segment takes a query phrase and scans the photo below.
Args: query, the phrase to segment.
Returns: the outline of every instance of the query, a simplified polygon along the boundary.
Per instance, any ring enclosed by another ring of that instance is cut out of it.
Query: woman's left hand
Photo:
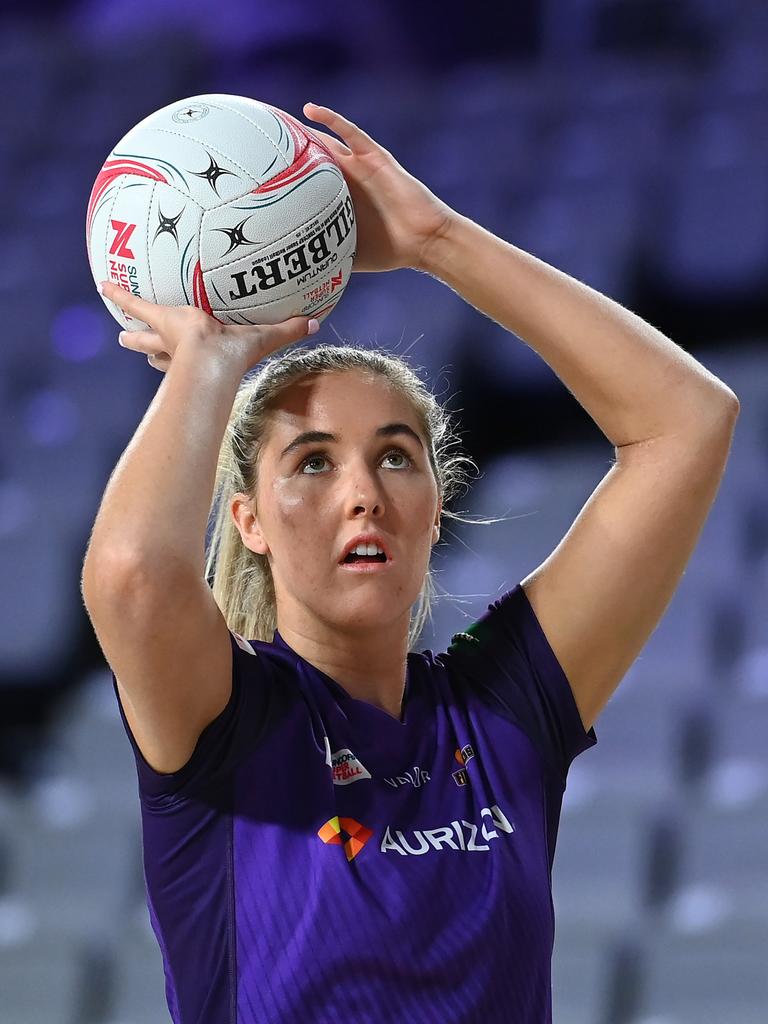
[[[409,267],[429,271],[429,253],[435,241],[446,232],[457,213],[399,164],[390,152],[377,143],[359,127],[329,108],[307,102],[302,110],[309,119],[324,124],[342,138],[344,142],[313,128],[306,128],[326,145],[342,169],[354,206],[357,231],[357,244],[353,272],[379,272]]]

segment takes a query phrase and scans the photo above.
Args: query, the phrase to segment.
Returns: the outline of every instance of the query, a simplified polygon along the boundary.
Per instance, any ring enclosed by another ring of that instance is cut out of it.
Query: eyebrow
[[[282,451],[280,457],[282,459],[299,447],[308,443],[329,442],[338,442],[340,437],[331,433],[314,430],[310,430],[300,434],[291,441]],[[417,433],[407,424],[395,422],[379,427],[374,435],[388,437],[400,434],[404,434],[415,440],[423,450],[423,444]]]

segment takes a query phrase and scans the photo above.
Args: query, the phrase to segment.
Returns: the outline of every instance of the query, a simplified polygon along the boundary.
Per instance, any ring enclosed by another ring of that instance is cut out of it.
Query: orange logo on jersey
[[[471,744],[467,744],[460,749],[457,748],[454,752],[454,756],[460,765],[466,764],[469,760],[475,756],[474,750]]]
[[[318,831],[317,835],[327,844],[343,845],[348,862],[352,861],[372,835],[373,831],[367,828],[353,818],[335,816],[327,821]],[[347,838],[342,838],[343,834]]]
[[[463,767],[452,773],[452,777],[457,786],[463,786],[467,784],[469,780],[468,772],[464,766],[471,759],[475,756],[473,748],[471,744],[467,744],[460,749],[457,748],[454,752],[454,756],[457,761]]]

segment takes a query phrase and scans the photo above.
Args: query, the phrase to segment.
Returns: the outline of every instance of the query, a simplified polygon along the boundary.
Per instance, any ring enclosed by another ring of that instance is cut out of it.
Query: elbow
[[[717,393],[726,411],[736,419],[740,409],[740,401],[734,391],[724,382],[719,378],[715,378],[717,386]]]
[[[89,610],[95,605],[124,594],[135,586],[135,581],[140,569],[136,559],[114,555],[97,557],[89,555],[83,563],[81,579],[81,593],[85,607]]]
[[[738,418],[740,410],[740,403],[736,394],[723,382],[719,381],[717,385],[707,396],[705,404],[700,409],[700,413],[705,421],[710,423],[717,429],[732,431]]]
[[[731,389],[724,385],[724,405],[726,422],[730,425],[731,429],[734,427],[740,412],[740,402],[737,396]]]

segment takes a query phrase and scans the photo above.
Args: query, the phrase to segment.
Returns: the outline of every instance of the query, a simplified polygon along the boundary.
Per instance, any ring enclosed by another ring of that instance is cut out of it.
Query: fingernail
[[[318,319],[309,319],[307,327],[307,334],[312,335],[318,331],[320,325]]]
[[[103,294],[103,286],[105,282],[100,282],[98,283],[97,284],[97,289],[100,294]]]
[[[124,338],[122,330],[118,335],[118,341],[121,346],[124,346]]]

